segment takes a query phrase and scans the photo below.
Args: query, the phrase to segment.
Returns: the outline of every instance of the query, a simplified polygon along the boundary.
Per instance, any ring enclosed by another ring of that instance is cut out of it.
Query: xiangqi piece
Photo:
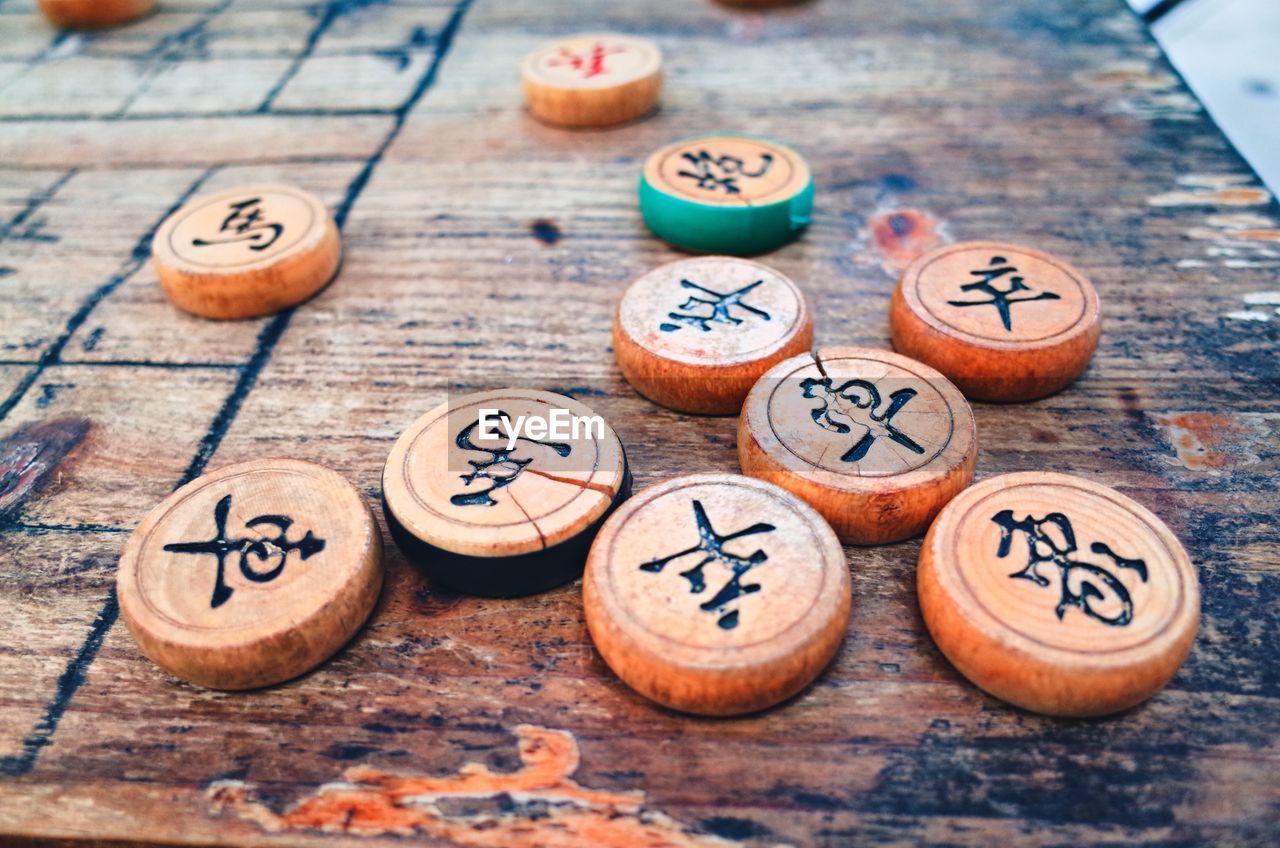
[[[574,399],[550,392],[512,388],[475,393],[448,400],[417,420],[400,436],[389,456],[383,474],[384,512],[393,537],[405,556],[442,584],[468,593],[492,596],[514,596],[545,590],[576,578],[581,572],[589,546],[602,521],[630,493],[630,475],[621,441],[601,416]]]
[[[742,476],[706,474],[675,478],[638,493],[605,523],[592,547],[584,578],[584,605],[588,627],[597,648],[614,673],[642,695],[674,709],[706,715],[734,715],[763,709],[798,693],[827,665],[843,639],[850,613],[851,587],[843,550],[830,526],[807,504],[776,486]]]
[[[39,0],[39,6],[46,19],[55,26],[66,29],[96,29],[126,24],[150,14],[155,8],[157,0]]]
[[[381,533],[362,495],[334,470],[298,460],[261,460],[227,466],[182,486],[149,513],[132,534],[122,554],[116,583],[122,616],[143,653],[178,678],[214,689],[248,689],[284,681],[310,670],[334,653],[360,629],[379,595],[383,577]]]
[[[656,236],[673,245],[699,253],[751,255],[769,252],[795,239],[807,227],[812,212],[814,188],[809,165],[796,150],[773,141],[745,135],[717,133],[679,140],[652,153],[643,169],[639,191],[640,210],[648,226]]]
[[[244,319],[271,314],[311,298],[332,280],[340,265],[341,247],[338,229],[324,204],[313,195],[289,186],[249,186],[195,199],[174,213],[157,231],[152,244],[153,260],[166,295],[181,309],[203,317],[218,319]]]
[[[653,42],[640,37],[614,34],[585,34],[565,38],[542,46],[528,55],[520,67],[527,107],[536,118],[550,124],[569,127],[595,127],[615,125],[643,117],[656,109],[662,88],[662,53]]]
[[[777,362],[811,349],[813,334],[811,311],[801,290],[783,274],[758,263],[730,257],[705,257],[671,262],[640,277],[625,291],[616,311],[613,330],[614,350],[622,373],[637,391],[663,406],[685,412],[705,414],[736,414],[755,380]]]
[[[930,529],[919,557],[918,592],[924,620],[940,649],[964,675],[991,694],[1029,710],[1063,716],[1102,715],[1127,708],[1150,697],[1172,677],[1190,650],[1200,620],[1198,577],[1181,544],[1161,520],[1132,499],[1097,483],[1063,474],[1024,472],[990,478],[960,494],[944,509]]]
[[[1060,391],[1079,377],[1089,363],[1099,340],[1101,322],[1099,298],[1088,278],[1065,261],[1030,248],[991,242],[968,242],[942,247],[919,258],[903,273],[892,297],[890,321],[894,347],[900,352],[931,365],[953,381],[967,397],[976,400],[1006,402],[1033,400]]]
[[[804,498],[830,522],[843,541],[857,544],[885,544],[921,534],[944,504],[971,482],[977,455],[976,431],[972,411],[958,389],[932,368],[892,352],[865,348],[827,348],[781,362],[761,377],[746,399],[738,429],[738,456],[743,473],[773,482]]]

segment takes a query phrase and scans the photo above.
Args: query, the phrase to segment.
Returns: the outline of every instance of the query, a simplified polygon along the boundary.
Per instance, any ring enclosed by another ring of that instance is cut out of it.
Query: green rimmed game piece
[[[716,133],[681,139],[658,150],[648,158],[639,183],[640,212],[655,235],[674,246],[697,252],[739,255],[755,255],[773,250],[797,238],[811,219],[814,189],[809,165],[797,151],[767,139],[740,134]]]

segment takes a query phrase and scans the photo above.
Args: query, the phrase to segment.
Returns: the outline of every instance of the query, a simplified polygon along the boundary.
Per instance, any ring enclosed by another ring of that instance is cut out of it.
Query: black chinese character
[[[737,325],[741,324],[743,319],[734,317],[730,312],[735,306],[756,315],[766,321],[772,320],[769,313],[742,302],[744,297],[754,289],[763,284],[764,280],[759,280],[740,289],[724,295],[682,278],[680,286],[710,295],[710,298],[691,295],[678,308],[681,312],[669,312],[668,317],[673,320],[692,327],[697,327],[706,333],[711,331],[710,323]],[[681,329],[681,324],[660,323],[660,330],[667,332],[673,332]],[[690,310],[700,310],[704,307],[710,307],[710,312],[705,314],[696,314]]]
[[[1029,559],[1026,567],[1008,576],[1015,579],[1026,579],[1042,587],[1050,587],[1051,581],[1037,571],[1040,564],[1051,563],[1059,569],[1060,599],[1055,611],[1060,621],[1069,607],[1076,607],[1092,618],[1107,625],[1124,626],[1131,622],[1133,615],[1133,601],[1124,584],[1110,571],[1094,564],[1071,559],[1070,555],[1076,552],[1077,546],[1072,524],[1063,513],[1053,512],[1038,520],[1030,515],[1015,521],[1012,510],[1002,510],[991,519],[1003,529],[996,555],[1002,558],[1010,553],[1013,533],[1024,533],[1029,549]],[[1140,559],[1130,559],[1119,556],[1105,543],[1095,542],[1090,546],[1093,553],[1107,556],[1117,566],[1135,571],[1142,582],[1146,583],[1148,574],[1145,562]],[[1107,616],[1095,608],[1095,602],[1109,600],[1120,609],[1115,615]]]
[[[726,194],[734,195],[742,193],[737,181],[739,177],[754,178],[761,178],[769,171],[774,160],[773,154],[765,153],[760,154],[760,163],[755,171],[747,171],[743,160],[737,157],[727,155],[716,157],[704,150],[700,150],[697,155],[687,152],[680,154],[694,170],[679,170],[677,175],[695,180],[698,188],[714,192],[718,189],[723,189]]]
[[[490,487],[481,491],[460,493],[452,496],[450,500],[455,506],[480,505],[493,506],[497,504],[491,494],[514,483],[534,458],[515,458],[511,456],[515,449],[500,448],[492,449],[477,446],[472,441],[472,434],[479,425],[479,420],[472,422],[460,431],[455,441],[458,447],[464,450],[487,454],[488,458],[481,460],[467,460],[473,472],[459,476],[468,487],[477,479],[489,480]],[[517,442],[521,440],[549,448],[562,457],[570,456],[572,448],[569,444],[541,441],[518,435]],[[504,412],[498,410],[497,417],[509,425],[509,416]]]
[[[232,501],[232,495],[228,494],[219,501],[214,510],[216,533],[209,541],[166,544],[163,549],[168,552],[192,554],[210,554],[217,558],[216,578],[210,606],[216,609],[228,601],[235,591],[226,584],[224,577],[225,559],[230,554],[239,554],[239,565],[242,575],[252,583],[270,583],[281,574],[290,553],[296,550],[303,561],[325,549],[325,541],[314,536],[310,530],[296,543],[286,537],[294,521],[286,516],[270,514],[258,516],[244,523],[247,529],[254,529],[264,525],[273,527],[279,532],[273,537],[228,539],[226,525]],[[277,558],[275,566],[262,571],[255,569],[251,556],[263,564]]]
[[[1042,300],[1059,300],[1060,295],[1050,292],[1043,292],[1032,296],[1017,298],[1011,297],[1014,293],[1031,291],[1017,271],[1016,267],[1007,263],[1007,258],[996,256],[989,261],[989,269],[970,271],[970,275],[980,277],[978,281],[960,285],[961,290],[967,292],[978,291],[991,296],[991,300],[966,301],[950,300],[948,304],[961,307],[984,305],[993,305],[999,312],[1004,328],[1012,332],[1012,323],[1010,311],[1011,304]],[[1009,280],[1009,287],[1003,291],[992,285],[993,281],[1007,274],[1015,274]]]
[[[905,387],[894,391],[889,397],[888,405],[882,409],[882,399],[879,391],[873,383],[862,379],[851,379],[832,389],[830,376],[822,379],[806,378],[801,383],[804,397],[822,400],[822,405],[811,410],[812,420],[822,428],[839,434],[850,433],[855,425],[861,429],[861,436],[840,458],[846,462],[857,462],[866,456],[876,439],[883,436],[917,454],[924,454],[924,448],[892,424],[893,419],[917,393],[916,389]],[[837,403],[841,399],[848,401],[853,407]]]
[[[742,595],[758,592],[762,587],[758,584],[742,584],[741,579],[750,569],[766,561],[768,557],[763,550],[758,550],[746,557],[737,556],[724,550],[725,543],[742,537],[775,531],[775,525],[758,523],[737,532],[722,536],[715,532],[701,502],[695,499],[692,503],[700,539],[697,545],[660,559],[651,560],[639,566],[642,571],[659,574],[669,562],[694,554],[705,554],[696,565],[680,574],[689,582],[691,594],[700,594],[706,589],[704,569],[709,563],[717,562],[731,570],[732,576],[714,596],[699,606],[702,610],[720,615],[717,625],[726,631],[735,628],[739,621],[739,610],[725,611],[727,606]]]
[[[270,247],[285,230],[282,224],[264,222],[261,207],[261,198],[256,197],[228,205],[232,212],[223,220],[219,233],[231,233],[228,238],[209,240],[197,238],[192,241],[193,246],[200,247],[232,243],[242,241],[252,242],[248,249],[255,251],[263,251]]]

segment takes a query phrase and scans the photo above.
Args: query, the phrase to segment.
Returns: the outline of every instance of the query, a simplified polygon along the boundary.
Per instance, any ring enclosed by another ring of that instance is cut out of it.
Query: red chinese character
[[[582,77],[586,79],[607,73],[605,66],[605,56],[626,52],[626,48],[621,46],[607,47],[600,43],[596,43],[588,53],[575,53],[564,47],[559,48],[556,56],[548,60],[548,65],[552,67],[567,66],[575,70],[582,71]]]

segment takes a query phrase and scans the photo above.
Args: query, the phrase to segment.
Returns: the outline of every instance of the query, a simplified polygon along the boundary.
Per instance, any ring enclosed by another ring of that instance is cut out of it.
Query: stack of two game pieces
[[[387,522],[400,549],[438,584],[485,596],[515,596],[545,590],[577,578],[586,566],[584,594],[587,625],[604,659],[632,687],[659,702],[684,711],[721,715],[761,710],[797,692],[823,668],[841,642],[849,612],[849,581],[840,544],[821,518],[801,501],[768,484],[729,475],[701,475],[666,481],[631,497],[631,476],[622,442],[604,419],[573,398],[542,391],[507,389],[457,397],[422,417],[399,438],[388,459],[382,482]]]

